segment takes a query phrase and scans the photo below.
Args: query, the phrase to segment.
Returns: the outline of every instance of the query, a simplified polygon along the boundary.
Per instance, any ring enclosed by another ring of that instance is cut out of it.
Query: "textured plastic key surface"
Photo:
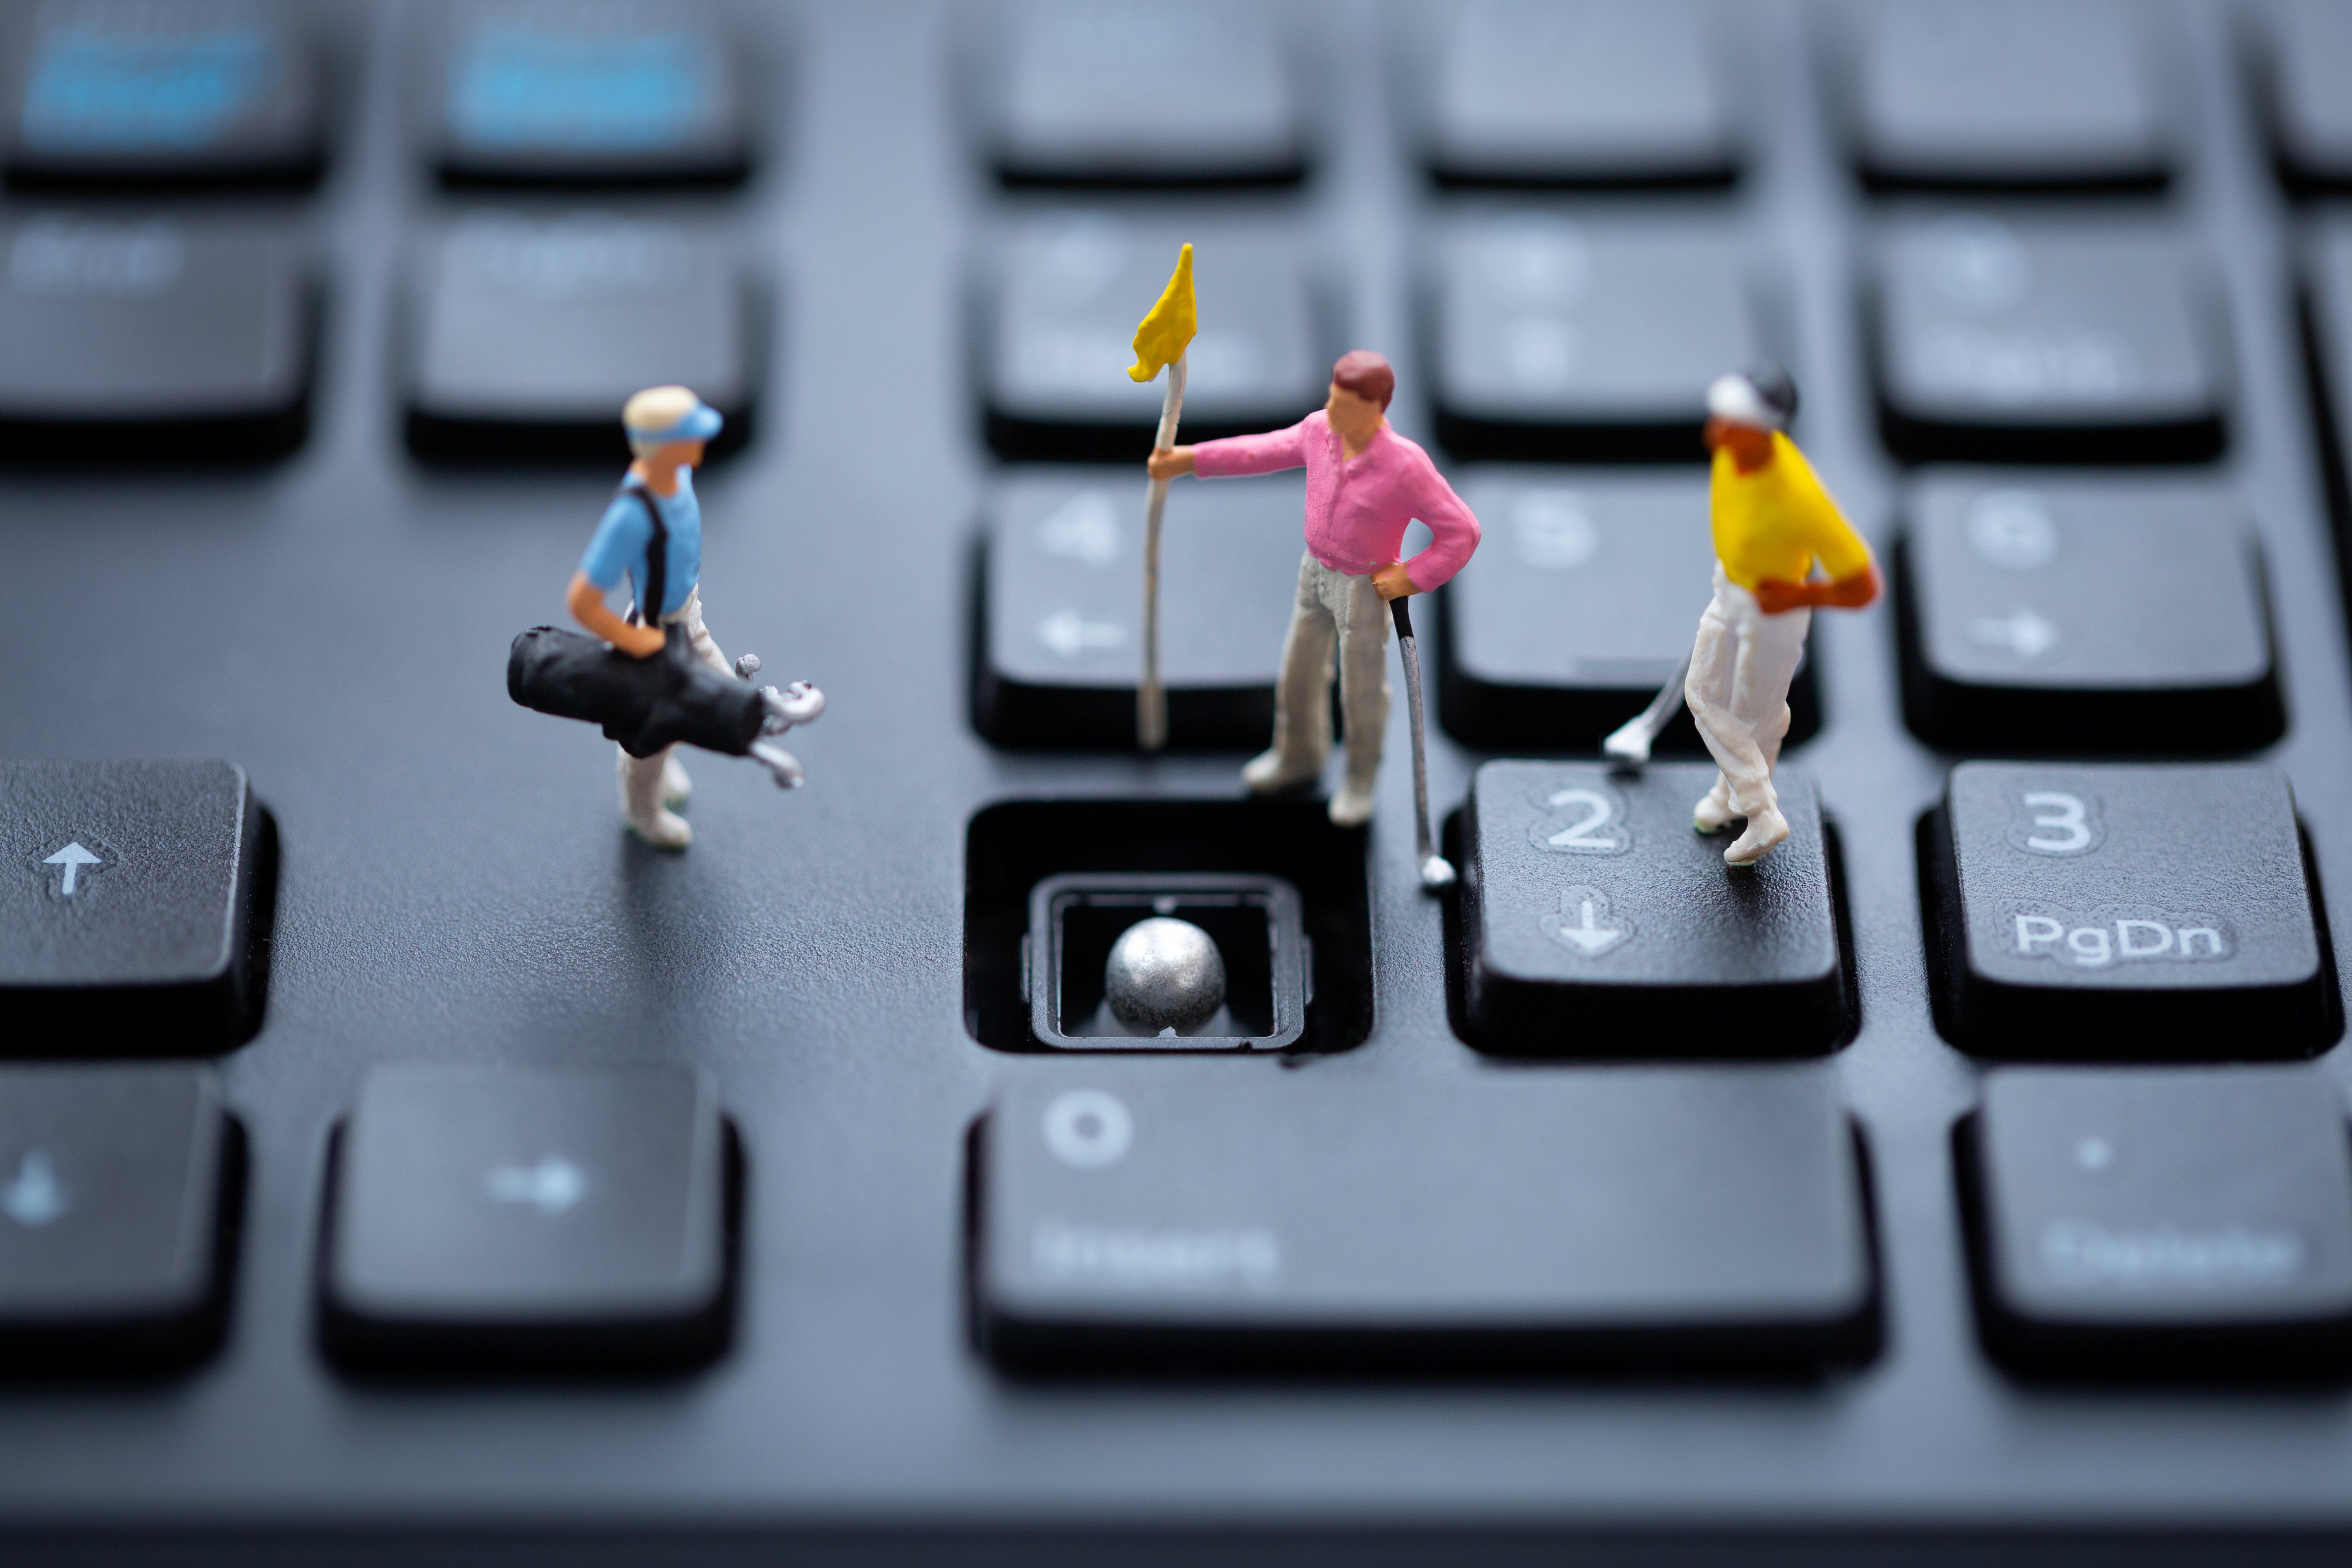
[[[2223,446],[2229,372],[2228,336],[2214,315],[2203,270],[2160,230],[2127,226],[2073,230],[1968,213],[1890,222],[1882,246],[1870,327],[1876,354],[1881,433],[1890,449],[1906,458],[1993,461],[2186,463],[2212,458]]]
[[[1774,776],[1791,836],[1754,868],[1727,868],[1721,856],[1736,829],[1706,837],[1692,827],[1691,809],[1717,777],[1712,764],[1654,764],[1633,773],[1590,764],[1494,762],[1479,768],[1465,816],[1465,866],[1461,921],[1464,1030],[1479,1048],[1506,1055],[1604,1058],[1806,1054],[1828,1049],[1851,1030],[1851,996],[1843,963],[1832,868],[1815,786],[1801,768],[1784,764]]]
[[[1294,1368],[1338,1359],[1391,1373],[1427,1360],[1485,1358],[1525,1369],[1580,1358],[1618,1367],[1684,1362],[1797,1369],[1866,1357],[1874,1330],[1875,1271],[1853,1136],[1830,1075],[1810,1067],[1593,1070],[1462,1083],[1444,1095],[1318,1070],[1251,1071],[1252,1063],[1169,1063],[1068,1069],[1029,1077],[994,1105],[975,1143],[974,1302],[989,1353],[1009,1367],[1043,1370],[1105,1362],[1269,1361]]]
[[[16,182],[99,186],[128,184],[183,185],[299,181],[316,176],[324,156],[325,114],[319,52],[304,15],[274,0],[193,0],[180,5],[124,5],[116,0],[69,0],[15,7],[0,42],[1,78],[11,85],[0,119],[7,127],[6,172]]]
[[[1011,184],[1087,186],[1280,185],[1299,180],[1307,162],[1307,136],[1278,12],[1236,0],[1004,0],[971,11],[978,91],[1000,175]]]
[[[675,1067],[562,1070],[415,1066],[380,1068],[368,1078],[335,1149],[331,1220],[322,1247],[322,1325],[330,1352],[356,1367],[518,1371],[553,1363],[589,1373],[703,1361],[720,1350],[727,1333],[730,1277],[726,1152],[715,1087],[705,1074]]]
[[[223,1112],[219,1085],[210,1071],[183,1066],[111,1066],[0,1068],[0,1367],[23,1374],[152,1372],[199,1357],[218,1344],[235,1257],[223,1244],[234,1226],[243,1181],[241,1143]]]
[[[1596,752],[1604,736],[1643,709],[1690,652],[1714,567],[1707,478],[1696,471],[1634,474],[1529,468],[1461,469],[1455,482],[1485,530],[1478,572],[1460,574],[1444,589],[1437,626],[1439,717],[1447,732],[1467,745],[1526,752]],[[1820,725],[1813,658],[1807,658],[1791,688],[1791,744],[1808,740]],[[1660,753],[1700,753],[1700,742],[1686,715],[1679,715],[1656,743]]]
[[[2038,765],[1967,763],[1952,769],[1942,807],[1922,824],[1922,862],[1942,1029],[1975,1052],[2074,1059],[2184,1057],[2211,1060],[2305,1055],[2334,1042],[2343,1027],[2315,890],[2308,878],[2288,780],[2263,763]]]
[[[1738,173],[1743,152],[1737,117],[1724,81],[1723,55],[1709,35],[1713,13],[1687,0],[1473,0],[1427,18],[1436,40],[1408,31],[1402,46],[1417,63],[1434,57],[1436,68],[1425,84],[1427,158],[1437,179],[1464,185],[1699,186],[1728,183]]]
[[[1901,581],[1906,719],[1922,738],[1950,748],[2013,753],[2162,755],[2242,751],[2274,741],[2286,722],[2275,676],[2260,558],[2239,498],[2221,487],[2048,474],[1996,474],[1924,479],[1907,497]]]
[[[1559,461],[1701,461],[1704,387],[1721,369],[1752,362],[1762,353],[1751,264],[1720,227],[1589,223],[1538,210],[1475,219],[1444,235],[1433,254],[1433,384],[1439,437],[1458,457]]]
[[[2170,132],[2147,9],[2118,0],[1979,0],[1969,5],[1942,5],[1936,0],[1880,0],[1830,13],[1842,23],[1833,37],[1845,57],[1854,158],[1864,180],[1889,187],[2156,187],[2169,174]]]
[[[726,450],[744,444],[760,375],[750,289],[742,265],[724,239],[674,222],[579,209],[544,218],[500,210],[471,214],[420,246],[414,260],[407,421],[408,442],[421,456],[509,461],[554,456],[625,464],[628,451],[613,413],[632,393],[649,384],[687,384],[727,418],[717,443]]]
[[[2021,1368],[2062,1376],[2099,1373],[2165,1376],[2219,1369],[2342,1376],[2352,1347],[2352,1155],[2340,1094],[2323,1076],[2305,1067],[2155,1069],[2008,1068],[1987,1077],[1982,1107],[1956,1135],[1972,1231],[1980,1328],[1991,1351]]]
[[[2252,12],[2263,109],[2268,112],[2274,153],[2284,176],[2298,187],[2313,190],[2340,188],[2352,181],[2352,104],[2338,89],[2352,70],[2352,14],[2327,0],[2267,0]]]
[[[1021,223],[1006,237],[976,292],[982,353],[978,366],[989,441],[1003,458],[1095,460],[1136,458],[1148,452],[1161,406],[1166,377],[1142,384],[1128,378],[1137,322],[1163,289],[1181,242],[1191,242],[1210,259],[1195,265],[1201,330],[1186,350],[1187,379],[1179,439],[1187,442],[1289,425],[1323,402],[1331,359],[1319,342],[1307,258],[1296,236],[1261,227],[1250,233],[1134,222],[1108,213],[1063,210]]]
[[[0,453],[27,460],[88,457],[121,466],[159,458],[238,459],[278,455],[299,445],[307,431],[313,364],[313,308],[308,269],[293,236],[279,223],[180,207],[145,211],[37,209],[18,213],[0,232],[6,260],[0,289]]]
[[[1140,576],[1146,485],[1137,468],[1038,469],[1007,470],[988,496],[974,712],[977,729],[1002,746],[1126,749],[1135,744],[1135,689],[1140,666]],[[1169,693],[1170,744],[1231,751],[1262,745],[1271,728],[1276,677],[1302,552],[1303,484],[1295,477],[1186,482],[1171,490],[1163,523],[1160,580],[1160,671]]]
[[[599,193],[593,205],[633,221],[713,222],[780,294],[757,342],[769,375],[753,440],[704,474],[704,607],[720,648],[822,685],[831,711],[787,738],[809,781],[788,795],[747,763],[691,756],[693,847],[665,857],[619,827],[611,742],[510,702],[499,669],[518,628],[562,618],[562,591],[620,472],[421,466],[403,446],[405,250],[482,205],[556,216],[583,198],[451,191],[431,179],[406,90],[433,13],[386,0],[316,0],[336,74],[331,174],[282,209],[320,258],[324,306],[313,439],[277,464],[170,473],[0,469],[0,757],[230,757],[247,769],[285,843],[263,1029],[216,1066],[253,1153],[226,1342],[190,1377],[138,1390],[56,1388],[0,1397],[0,1557],[17,1562],[693,1563],[744,1559],[1415,1564],[2104,1564],[2339,1568],[2352,1534],[2352,1393],[2304,1373],[2293,1389],[2022,1388],[1978,1342],[1951,1148],[1990,1064],[1937,1037],[1930,1000],[1914,831],[1954,763],[1906,728],[1893,604],[1814,617],[1819,732],[1791,752],[1835,816],[1860,1027],[1822,1067],[1865,1135],[1886,1323],[1875,1358],[1818,1388],[1701,1375],[1666,1386],[1495,1359],[1479,1376],[1038,1387],[999,1376],[966,1332],[963,1140],[991,1104],[1080,1060],[1031,1050],[1019,953],[1030,889],[1056,871],[1263,871],[1299,887],[1315,961],[1307,1066],[1240,1058],[1130,1064],[1416,1096],[1572,1090],[1586,1063],[1503,1061],[1463,1044],[1447,1019],[1447,904],[1418,885],[1402,691],[1369,827],[1334,830],[1318,798],[1244,800],[1234,752],[1030,752],[995,746],[971,725],[972,542],[998,470],[983,439],[968,280],[1005,224],[1069,209],[1167,226],[1167,249],[1119,323],[1119,350],[1190,237],[1210,329],[1222,225],[1293,224],[1333,306],[1332,342],[1387,353],[1400,374],[1391,418],[1462,485],[1477,475],[1433,437],[1422,258],[1464,210],[1525,198],[1439,189],[1428,176],[1407,37],[1439,4],[1285,0],[1315,174],[1296,189],[1104,198],[1003,187],[957,62],[992,9],[931,0],[736,5],[756,172],[725,191]],[[421,1060],[575,1069],[674,1063],[710,1071],[746,1150],[739,1313],[728,1351],[692,1375],[636,1386],[383,1388],[349,1380],[313,1340],[327,1145],[373,1066]],[[2259,755],[2291,778],[2332,922],[2352,881],[2352,662],[2294,312],[2299,242],[2328,221],[2283,196],[2251,94],[2235,0],[2166,0],[2144,12],[2174,49],[2178,177],[2163,198],[2001,208],[2014,222],[2131,218],[2205,256],[2232,336],[2231,440],[2218,461],[2158,478],[2227,489],[2262,542],[2287,730]],[[1848,14],[1818,0],[1709,8],[1752,158],[1734,188],[1578,203],[1578,216],[1700,222],[1772,260],[1782,282],[1806,455],[1888,565],[1907,492],[1875,429],[1861,288],[1883,223],[1906,208],[1853,180],[1822,48]],[[1428,778],[1441,818],[1463,805],[1482,752],[1432,725]],[[1602,1173],[1541,1197],[1636,1214],[1652,1191]],[[1461,580],[1528,575],[1501,513]],[[1498,1182],[1543,1163],[1459,1146],[1444,1158]],[[1153,388],[1118,463],[1138,495]],[[2352,1079],[2340,1046],[2314,1064],[2338,1094]],[[2209,1033],[2226,1045],[2271,1037],[2257,1021]]]
[[[719,184],[740,180],[751,167],[756,127],[742,76],[751,52],[731,24],[732,9],[695,0],[570,0],[556,5],[534,0],[436,0],[425,12],[413,89],[417,140],[445,182],[507,185]]]
[[[226,762],[80,763],[0,762],[0,832],[6,836],[7,875],[0,883],[0,1003],[11,1018],[7,1053],[25,1056],[194,1055],[226,1049],[251,1037],[260,1008],[257,913],[269,904],[263,884],[272,871],[260,811],[242,770]]]

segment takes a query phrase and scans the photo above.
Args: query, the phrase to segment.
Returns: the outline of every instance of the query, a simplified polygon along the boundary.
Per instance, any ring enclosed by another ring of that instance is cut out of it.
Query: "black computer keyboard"
[[[2352,670],[2337,547],[2352,395],[2352,9],[2330,4],[1544,0],[784,5],[21,0],[2,16],[0,682],[0,1551],[10,1562],[2340,1562],[2352,1531],[2352,1172],[2335,931],[2352,897]],[[1413,605],[1433,705],[1427,765],[1454,890],[1422,890],[1402,699],[1370,827],[1334,827],[1320,793],[1252,798],[1235,774],[1265,741],[1300,536],[1297,476],[1174,484],[1161,574],[1170,748],[1135,746],[1144,471],[1160,389],[1128,380],[1129,336],[1189,241],[1200,289],[1183,439],[1286,425],[1317,405],[1337,353],[1372,346],[1397,365],[1396,427],[1427,445],[1486,531],[1460,578]],[[609,741],[509,700],[509,639],[563,616],[565,584],[625,464],[621,400],[661,382],[690,383],[728,421],[704,473],[704,607],[719,646],[827,693],[789,795],[750,763],[693,751],[692,847],[665,854],[623,830]],[[1751,873],[1685,826],[1711,774],[1686,721],[1634,772],[1600,756],[1688,648],[1710,573],[1701,392],[1718,372],[1769,358],[1802,387],[1794,436],[1888,572],[1877,607],[1817,616],[1780,783],[1792,837]],[[1108,944],[1146,914],[1192,920],[1223,952],[1228,1004],[1190,1034],[1109,1023]]]

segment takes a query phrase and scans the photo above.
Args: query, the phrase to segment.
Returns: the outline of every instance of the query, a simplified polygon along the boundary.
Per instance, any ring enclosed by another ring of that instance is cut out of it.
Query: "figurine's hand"
[[[1822,586],[1821,602],[1829,607],[1857,609],[1867,606],[1878,598],[1883,589],[1882,578],[1874,563],[1865,566],[1863,571],[1846,578],[1835,580]]]
[[[1401,563],[1392,563],[1375,571],[1371,575],[1371,581],[1383,602],[1409,596],[1419,591],[1414,585],[1404,564]]]
[[[1759,581],[1753,591],[1759,608],[1767,615],[1780,615],[1800,607],[1809,607],[1819,602],[1811,584],[1769,578]]]
[[[639,658],[650,658],[661,652],[666,645],[666,632],[657,625],[631,625],[622,623],[610,629],[609,639],[620,651]]]
[[[1152,480],[1164,480],[1195,472],[1194,448],[1189,445],[1171,447],[1160,447],[1153,450],[1147,461],[1148,474]]]

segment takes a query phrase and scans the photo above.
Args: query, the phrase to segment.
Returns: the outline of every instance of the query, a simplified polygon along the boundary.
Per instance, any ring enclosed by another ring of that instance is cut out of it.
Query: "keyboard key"
[[[1135,695],[1140,665],[1141,563],[1145,485],[1139,468],[1017,472],[997,482],[988,505],[982,656],[974,696],[975,727],[1000,745],[1127,749],[1135,743]],[[1171,491],[1162,528],[1160,616],[1161,671],[1169,690],[1170,743],[1178,748],[1239,750],[1264,746],[1271,731],[1275,680],[1299,570],[1303,484],[1294,477],[1181,484]]]
[[[1191,342],[1180,442],[1286,426],[1325,402],[1332,355],[1319,351],[1304,257],[1296,246],[1279,237],[1146,228],[1098,215],[1066,215],[1024,226],[1004,246],[989,310],[982,378],[990,442],[1003,457],[1064,460],[1128,460],[1140,464],[1150,448],[1162,400],[1164,381],[1138,384],[1127,376],[1137,322],[1162,290],[1182,240],[1194,240],[1201,331]]]
[[[1462,482],[1464,498],[1486,525],[1486,569],[1460,574],[1443,589],[1437,626],[1439,714],[1445,731],[1465,744],[1499,750],[1596,753],[1603,736],[1643,709],[1690,651],[1715,565],[1706,477],[1696,469],[1666,476],[1482,468]],[[1809,656],[1790,690],[1790,744],[1809,739],[1820,723],[1812,660]],[[1658,752],[1702,754],[1696,733],[1685,714],[1659,739]]]
[[[1695,831],[1691,810],[1716,779],[1712,764],[1655,763],[1634,774],[1592,764],[1500,761],[1478,768],[1464,820],[1465,862],[1462,911],[1465,1038],[1480,1049],[1504,1055],[1592,1057],[1794,1055],[1824,1052],[1852,1034],[1854,1021],[1819,798],[1808,774],[1785,763],[1773,775],[1791,837],[1757,867],[1733,869],[1721,860],[1725,838]]]
[[[1614,1372],[1657,1363],[1791,1370],[1865,1360],[1876,1348],[1875,1278],[1854,1135],[1830,1076],[1813,1066],[1584,1069],[1406,1080],[1165,1060],[1065,1067],[1019,1079],[990,1112],[974,1144],[974,1304],[989,1356],[1012,1370],[1070,1369],[1089,1364],[1260,1363],[1278,1371],[1353,1361],[1381,1373],[1430,1363],[1582,1363]]]
[[[1961,1183],[1977,1277],[1980,1330],[1992,1354],[2020,1370],[2063,1377],[2106,1373],[2164,1377],[2213,1371],[2270,1371],[2300,1378],[2343,1376],[2352,1347],[2352,1166],[2339,1089],[2314,1068],[2293,1067],[2214,1069],[2003,1069],[1987,1077],[1982,1108],[1960,1128]]]
[[[2338,519],[2352,515],[2352,491],[2346,487],[2352,479],[2352,224],[2339,218],[2315,223],[2314,237],[2305,253],[2305,285],[2301,300],[2307,366],[2314,379],[2311,391],[2317,408],[2331,503]]]
[[[2189,462],[2215,457],[2224,440],[2222,336],[2181,253],[2162,241],[2115,233],[2022,228],[1975,215],[1896,226],[1885,247],[1874,310],[1881,430],[1888,447],[1906,458],[2043,462]]]
[[[46,0],[16,8],[4,48],[16,89],[7,124],[6,173],[16,183],[134,184],[308,181],[319,174],[324,153],[316,41],[273,0],[176,0],[172,5],[120,0]]]
[[[1297,182],[1306,170],[1306,146],[1289,59],[1269,12],[1236,0],[1108,1],[1045,0],[1014,7],[998,22],[996,75],[990,88],[997,167],[1007,183],[1094,185],[1272,184]]]
[[[1942,805],[1921,825],[1928,947],[1939,1030],[1978,1054],[2057,1058],[2270,1058],[2305,1055],[2333,1041],[2342,1030],[2287,778],[2261,763],[2048,765],[1964,763],[1950,772]]]
[[[0,227],[7,274],[0,288],[0,454],[20,462],[96,461],[113,466],[159,460],[226,461],[277,456],[299,447],[308,430],[315,310],[306,268],[287,236],[259,226],[157,216],[124,219],[45,214]]]
[[[2171,755],[2259,748],[2284,732],[2257,544],[2241,503],[2221,488],[2033,477],[2031,488],[1981,478],[1932,479],[1913,492],[1910,527],[1899,552],[1906,716],[1913,730],[1930,742],[1960,751]]]
[[[1855,158],[1864,181],[1880,187],[2151,188],[2164,184],[2172,160],[2168,128],[2151,83],[2150,44],[2137,6],[2105,0],[1984,0],[1962,6],[1934,0],[1889,0],[1864,12],[1851,47],[1851,99]]]
[[[2261,59],[2276,159],[2290,185],[2307,190],[2339,188],[2352,183],[2352,105],[2340,88],[2352,75],[2352,13],[2330,0],[2271,0],[2259,13],[2262,36]]]
[[[0,1068],[0,1361],[18,1374],[122,1376],[181,1367],[215,1352],[225,1327],[244,1175],[242,1138],[223,1111],[217,1083],[211,1072],[178,1067],[107,1067]]]
[[[1473,0],[1450,17],[1436,47],[1437,71],[1429,89],[1429,161],[1438,180],[1453,184],[1698,185],[1727,184],[1738,173],[1740,150],[1703,15],[1695,5],[1633,0]]]
[[[5,877],[0,877],[0,1003],[10,1020],[8,1053],[42,1056],[191,1055],[226,1050],[250,1037],[259,1024],[262,997],[257,948],[265,942],[275,838],[240,769],[225,762],[0,762],[0,834],[5,835]]]
[[[357,1108],[338,1135],[325,1267],[324,1331],[330,1353],[347,1367],[437,1371],[625,1373],[702,1363],[723,1350],[730,1331],[733,1174],[715,1088],[703,1074],[679,1068],[555,1069],[418,1066],[377,1068],[363,1081]]]
[[[467,219],[427,245],[417,258],[406,426],[410,447],[423,457],[457,460],[564,459],[625,463],[628,455],[617,417],[626,397],[646,385],[688,384],[728,418],[715,447],[723,451],[741,447],[750,433],[757,382],[752,301],[740,265],[725,243],[666,222],[581,212],[545,219],[489,212]]]
[[[742,179],[752,162],[752,131],[743,77],[744,46],[718,8],[682,0],[454,0],[425,52],[419,99],[428,158],[446,182],[508,184],[724,183]]]
[[[1524,215],[1465,224],[1442,241],[1437,258],[1435,391],[1439,440],[1456,457],[1549,461],[1701,461],[1704,387],[1725,368],[1760,357],[1747,268],[1734,242],[1706,231],[1579,223],[1549,216]]]

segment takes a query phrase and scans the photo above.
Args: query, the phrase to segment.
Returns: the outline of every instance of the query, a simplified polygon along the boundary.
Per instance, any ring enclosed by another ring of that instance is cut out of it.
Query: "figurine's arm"
[[[632,626],[607,607],[603,594],[583,572],[575,573],[566,595],[567,609],[584,627],[622,651],[642,659],[662,651],[667,636],[658,624]]]
[[[1412,513],[1432,530],[1433,542],[1408,561],[1380,568],[1371,575],[1374,585],[1384,600],[1392,600],[1417,593],[1433,591],[1451,579],[1468,561],[1481,541],[1481,527],[1473,512],[1433,468],[1429,469],[1412,500]]]
[[[1822,575],[1800,582],[1769,579],[1759,582],[1754,590],[1759,607],[1767,614],[1779,614],[1800,607],[1860,609],[1876,601],[1883,590],[1883,581],[1869,547],[1851,526],[1808,466],[1802,470],[1800,495],[1811,490],[1799,513],[1810,534]]]
[[[1169,473],[1192,471],[1204,478],[1234,477],[1270,473],[1303,466],[1307,459],[1305,420],[1295,426],[1262,434],[1207,441],[1192,447],[1167,448],[1166,459],[1181,467],[1170,467]],[[1152,478],[1161,478],[1162,454],[1154,452],[1151,468]]]

